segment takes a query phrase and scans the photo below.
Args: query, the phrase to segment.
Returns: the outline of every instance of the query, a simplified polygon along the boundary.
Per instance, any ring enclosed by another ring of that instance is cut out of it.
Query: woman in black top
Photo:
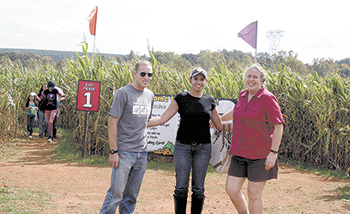
[[[148,127],[160,125],[165,123],[169,120],[178,112],[180,115],[180,123],[177,133],[174,151],[174,157],[176,176],[176,184],[174,193],[175,209],[175,213],[186,213],[186,209],[190,174],[192,167],[192,194],[191,213],[201,213],[202,211],[205,196],[204,193],[204,182],[211,155],[211,142],[209,121],[211,120],[218,129],[222,131],[222,122],[217,110],[214,98],[203,93],[207,80],[207,74],[205,70],[198,67],[191,71],[190,77],[191,91],[177,94],[172,102],[165,112],[159,117],[153,118],[148,122]]]
[[[39,124],[39,138],[42,138],[45,134],[45,137],[48,137],[48,122],[46,118],[45,111],[44,99],[40,101],[39,101],[38,105],[39,111],[38,110]],[[37,96],[40,98],[44,90],[45,91],[47,88],[47,84],[43,84],[41,87],[39,92]]]

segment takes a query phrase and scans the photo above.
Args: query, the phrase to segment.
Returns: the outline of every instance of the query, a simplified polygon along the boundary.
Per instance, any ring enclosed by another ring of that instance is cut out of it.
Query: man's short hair
[[[135,71],[138,71],[138,68],[141,66],[139,65],[151,66],[151,63],[150,62],[145,60],[140,60],[142,61],[138,61],[135,66]]]

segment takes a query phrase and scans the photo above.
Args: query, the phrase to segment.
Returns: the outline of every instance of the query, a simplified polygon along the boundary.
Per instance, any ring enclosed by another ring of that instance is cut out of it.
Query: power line
[[[341,52],[332,50],[330,49],[326,49],[314,46],[312,46],[308,44],[302,43],[292,40],[288,39],[284,39],[284,43],[292,47],[300,48],[315,54],[315,55],[322,54],[330,56],[328,55],[336,55],[342,58],[343,58],[348,55],[348,57],[350,57],[350,53]]]

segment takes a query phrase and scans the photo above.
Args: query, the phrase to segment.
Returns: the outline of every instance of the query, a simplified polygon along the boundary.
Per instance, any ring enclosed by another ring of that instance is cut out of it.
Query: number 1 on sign
[[[83,105],[83,107],[87,108],[91,108],[92,107],[91,100],[91,93],[90,92],[86,92],[84,95],[86,98],[87,96],[87,100],[86,104]]]

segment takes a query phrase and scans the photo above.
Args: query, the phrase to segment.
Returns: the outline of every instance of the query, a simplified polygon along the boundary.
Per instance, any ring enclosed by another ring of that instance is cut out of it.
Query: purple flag
[[[242,38],[245,41],[254,48],[256,49],[257,45],[257,21],[251,23],[247,26],[241,31],[238,33],[238,37]]]

